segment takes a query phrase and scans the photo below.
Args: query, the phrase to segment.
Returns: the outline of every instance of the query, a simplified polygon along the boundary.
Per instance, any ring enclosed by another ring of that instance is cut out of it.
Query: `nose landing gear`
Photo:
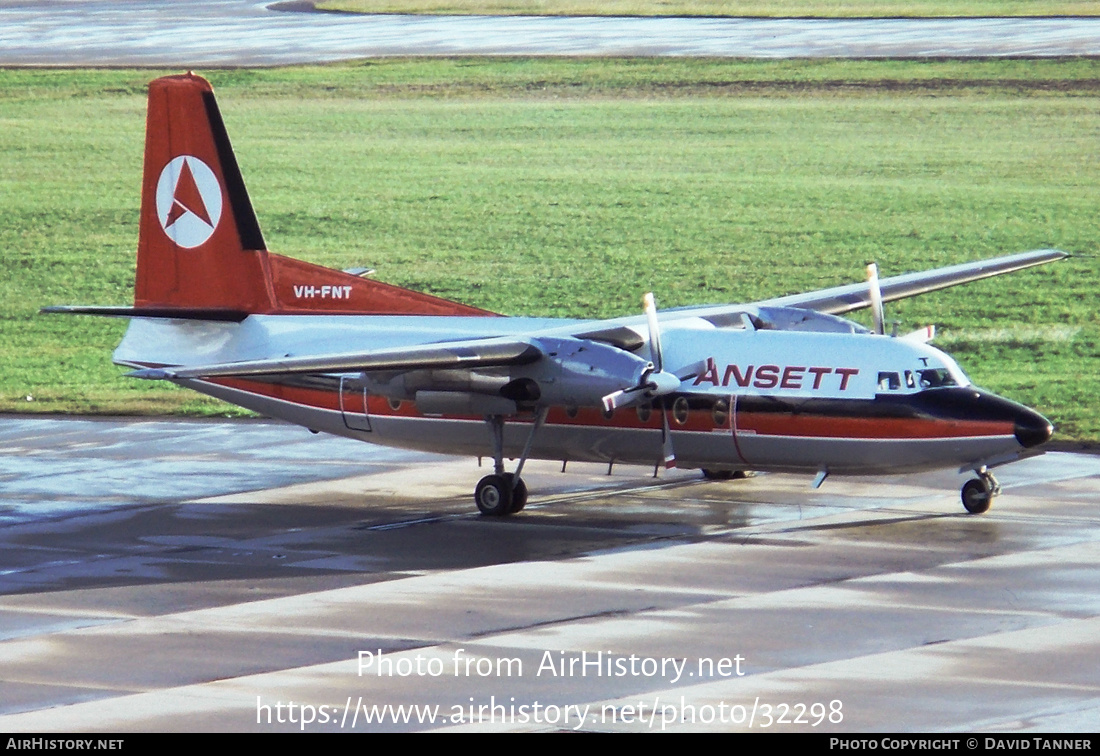
[[[962,503],[967,512],[973,514],[980,514],[988,511],[992,503],[993,498],[1001,493],[1000,485],[992,474],[983,468],[978,471],[978,477],[970,480],[962,486],[961,495]]]

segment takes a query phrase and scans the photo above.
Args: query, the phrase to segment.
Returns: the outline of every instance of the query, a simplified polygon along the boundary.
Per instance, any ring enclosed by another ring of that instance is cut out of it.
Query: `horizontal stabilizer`
[[[110,317],[142,318],[218,321],[223,322],[241,322],[248,316],[247,312],[237,310],[209,308],[136,307],[120,306],[88,306],[60,305],[41,308],[39,312],[49,314],[80,314]]]

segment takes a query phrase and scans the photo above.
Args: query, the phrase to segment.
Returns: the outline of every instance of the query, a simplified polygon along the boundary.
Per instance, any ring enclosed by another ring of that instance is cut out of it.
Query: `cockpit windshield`
[[[932,369],[923,369],[917,371],[918,379],[918,383],[921,389],[935,388],[959,385],[954,376],[945,368],[936,368]]]
[[[912,369],[904,369],[895,371],[885,370],[878,373],[877,393],[910,393],[939,388],[970,385],[968,379],[952,362],[946,366],[936,367],[923,366]]]

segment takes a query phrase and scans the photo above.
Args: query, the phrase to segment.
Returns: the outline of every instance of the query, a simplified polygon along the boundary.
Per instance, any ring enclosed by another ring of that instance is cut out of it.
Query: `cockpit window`
[[[924,389],[958,385],[957,381],[946,368],[938,368],[934,369],[924,369],[918,371],[920,388]]]

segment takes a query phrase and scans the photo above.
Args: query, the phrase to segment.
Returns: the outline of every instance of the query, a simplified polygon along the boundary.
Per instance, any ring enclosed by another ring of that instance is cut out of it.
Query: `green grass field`
[[[1100,328],[1097,313],[1100,182],[1100,61],[757,62],[692,60],[431,59],[286,69],[210,72],[268,243],[274,251],[336,267],[375,266],[380,279],[511,314],[603,317],[638,311],[641,293],[653,289],[661,306],[740,301],[862,280],[864,262],[875,259],[883,276],[1041,247],[1059,247],[1079,255],[1057,264],[887,306],[904,329],[931,322],[940,326],[938,345],[952,353],[977,383],[1038,408],[1057,422],[1060,440],[1100,441]],[[159,72],[6,70],[0,81],[0,411],[225,413],[228,407],[170,386],[127,379],[109,361],[125,321],[36,314],[42,305],[130,303],[144,129],[144,85]]]
[[[760,17],[933,17],[1098,15],[1100,4],[1094,0],[905,0],[771,0],[566,0],[323,0],[315,5],[324,10],[363,13],[457,14],[464,15],[671,16]]]

